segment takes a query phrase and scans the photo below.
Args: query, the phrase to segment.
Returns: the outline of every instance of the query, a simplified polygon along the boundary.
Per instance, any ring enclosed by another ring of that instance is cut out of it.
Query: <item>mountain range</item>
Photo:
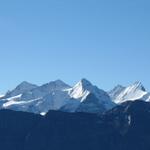
[[[144,86],[140,82],[136,82],[127,87],[119,85],[114,88],[111,91],[107,92],[99,88],[86,79],[81,79],[75,86],[71,86],[67,84],[60,80],[52,81],[46,84],[39,86],[30,83],[25,81],[21,83],[14,89],[8,92],[4,95],[0,97],[0,109],[9,109],[17,111],[31,112],[34,113],[44,115],[50,110],[60,110],[66,112],[76,112],[99,113],[103,113],[108,110],[109,110],[115,106],[127,101],[134,101],[139,99],[148,102],[150,101],[150,93],[145,90]]]
[[[4,150],[71,150],[123,150],[150,150],[150,105],[150,94],[140,82],[136,82],[126,87],[119,85],[110,91],[107,92],[94,85],[86,79],[82,79],[73,87],[60,80],[53,81],[43,85],[39,86],[26,82],[25,81],[20,84],[14,89],[8,92],[0,98],[0,148]]]

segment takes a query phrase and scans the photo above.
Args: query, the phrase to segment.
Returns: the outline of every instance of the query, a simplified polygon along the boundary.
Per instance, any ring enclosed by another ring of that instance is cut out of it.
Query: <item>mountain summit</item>
[[[92,83],[85,79],[80,80],[75,86],[70,89],[69,88],[69,93],[70,97],[80,102],[79,104],[75,103],[79,106],[76,109],[76,111],[85,112],[93,112],[93,113],[97,112],[101,112],[101,110],[107,110],[111,108],[116,105],[111,101],[111,100],[109,96],[105,91],[100,89],[96,86],[92,85]],[[70,103],[65,105],[67,105],[67,106],[65,107],[69,108],[69,106],[68,105],[72,105]]]
[[[21,94],[22,94],[31,90],[38,87],[39,86],[30,83],[26,81],[24,81],[18,85],[15,89],[6,93],[5,98],[13,97],[18,95]]]
[[[146,91],[146,90],[142,84],[141,82],[136,82],[132,84],[127,87],[119,86],[115,87],[114,89],[109,92],[109,94],[112,99],[115,103],[123,103],[123,102],[131,100],[132,101],[138,100],[140,99],[146,101],[150,101],[150,93]]]

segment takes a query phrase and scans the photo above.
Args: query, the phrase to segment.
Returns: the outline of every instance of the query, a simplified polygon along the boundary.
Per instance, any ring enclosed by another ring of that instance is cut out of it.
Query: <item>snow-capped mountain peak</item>
[[[22,94],[33,89],[39,87],[37,85],[29,83],[30,82],[24,81],[22,82],[13,90],[6,93],[5,98],[12,97]]]
[[[110,96],[110,97],[114,98],[120,94],[126,87],[125,87],[121,85],[119,85],[115,86],[110,92],[108,92]]]
[[[140,81],[137,81],[131,85],[130,84],[130,88],[134,88],[132,89],[137,90],[138,89],[139,90],[146,91],[145,87],[143,85]]]
[[[52,84],[60,87],[64,87],[69,88],[71,86],[67,84],[66,83],[59,79],[54,81],[49,82],[49,84]]]
[[[92,85],[92,83],[91,83],[87,80],[85,79],[83,79],[79,81],[69,92],[70,96],[75,99],[80,100],[81,103],[85,102],[87,99],[87,98],[90,94],[94,95],[95,99],[96,97],[97,104],[99,104],[99,107],[103,105],[106,109],[110,108],[115,105],[114,104],[111,100],[108,94],[104,91],[100,89],[96,86]],[[94,100],[93,101],[94,103]]]
[[[93,85],[92,84],[92,83],[86,79],[84,78],[80,80],[80,81],[76,84],[81,86],[85,88],[86,88]]]
[[[130,101],[128,100],[132,101],[141,99],[145,101],[149,101],[150,99],[150,93],[148,93],[144,87],[141,82],[137,81],[136,82],[132,84],[127,87],[122,87],[122,86],[115,88],[111,91],[109,93],[110,96],[115,103],[122,103],[126,101]]]
[[[64,91],[65,93],[65,89],[67,89],[71,87],[65,83],[64,82],[60,80],[55,80],[57,81],[52,81],[48,83],[42,85],[37,88],[34,89],[29,91],[30,92],[27,92],[22,95],[22,99],[25,100],[29,100],[41,98],[45,97],[45,96],[50,94],[53,95],[58,91]]]
[[[91,91],[93,87],[93,85],[87,80],[83,78],[83,79],[80,80],[70,91],[70,95],[72,98],[79,99],[82,101],[84,100]]]
[[[39,86],[33,84],[26,81],[24,81],[20,83],[15,89],[17,89],[26,90],[26,89],[30,90]]]
[[[70,88],[71,86],[60,80],[54,80],[56,81],[52,81],[48,83],[43,85],[43,87],[45,87],[49,88],[49,89],[54,91],[55,90],[62,90]]]

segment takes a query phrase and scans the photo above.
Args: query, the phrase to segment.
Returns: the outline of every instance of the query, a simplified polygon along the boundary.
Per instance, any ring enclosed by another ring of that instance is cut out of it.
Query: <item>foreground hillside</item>
[[[8,110],[0,110],[0,148],[3,150],[71,150],[111,150],[149,150],[150,148],[150,109],[150,104],[146,102],[142,101],[136,101],[132,102],[126,102],[116,107],[102,115],[95,114],[81,113],[70,113],[58,111],[49,111],[46,116],[42,116],[24,112],[20,112]]]

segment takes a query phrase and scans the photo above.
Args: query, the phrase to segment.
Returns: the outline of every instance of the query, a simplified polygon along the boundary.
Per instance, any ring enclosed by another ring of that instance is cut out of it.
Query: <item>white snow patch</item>
[[[6,95],[2,94],[1,93],[0,98],[2,98]]]
[[[47,113],[48,112],[41,112],[40,115],[45,116]]]
[[[16,99],[21,98],[22,94],[18,95],[13,97],[7,98],[8,101]]]
[[[131,116],[129,114],[128,119],[128,125],[132,124],[131,123]]]

